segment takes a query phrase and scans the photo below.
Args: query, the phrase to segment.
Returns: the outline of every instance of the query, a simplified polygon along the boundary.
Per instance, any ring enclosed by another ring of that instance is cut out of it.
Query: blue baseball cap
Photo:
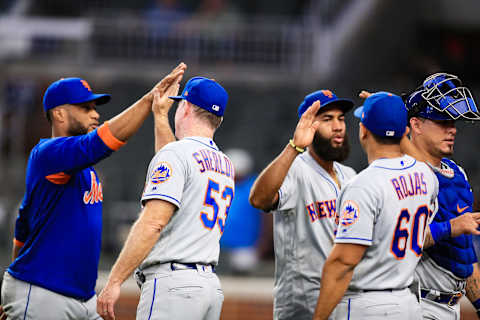
[[[66,104],[78,104],[95,100],[97,105],[101,105],[110,101],[111,97],[109,94],[96,94],[92,92],[92,90],[87,81],[80,78],[63,78],[52,83],[45,92],[43,99],[44,110],[47,111],[58,106]]]
[[[397,95],[387,92],[377,92],[366,99],[363,106],[357,108],[354,112],[355,117],[360,118],[362,124],[375,134],[382,137],[401,138],[406,130],[407,122],[407,111],[402,99]]]
[[[345,112],[347,112],[353,108],[354,104],[351,100],[347,99],[341,99],[336,96],[332,91],[324,89],[325,90],[320,90],[312,93],[306,96],[303,101],[298,108],[298,116],[301,117],[306,110],[316,101],[319,100],[321,105],[320,110],[326,106],[334,104],[340,108]]]
[[[228,99],[228,95],[225,89],[215,81],[204,77],[192,77],[186,84],[185,88],[180,96],[170,96],[171,99],[178,101],[184,99],[195,105],[212,113],[218,116],[223,116]]]

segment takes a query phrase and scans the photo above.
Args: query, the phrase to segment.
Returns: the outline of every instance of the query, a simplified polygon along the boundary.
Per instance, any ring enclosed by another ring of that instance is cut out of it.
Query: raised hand
[[[373,94],[365,90],[363,90],[359,93],[359,97],[363,99],[365,99],[371,96]]]
[[[159,92],[162,94],[166,91],[171,84],[176,80],[179,82],[182,79],[175,79],[179,76],[183,76],[184,73],[187,68],[187,66],[185,63],[181,62],[180,64],[175,67],[172,71],[153,87],[156,88],[161,91]]]
[[[178,92],[179,84],[182,79],[187,66],[182,62],[176,67],[166,76],[158,83],[156,84],[148,94],[148,95],[152,102],[152,111],[157,114],[167,115],[170,108],[173,102],[167,97],[171,95],[176,95]],[[156,101],[158,102],[154,107],[153,102],[155,94],[159,95],[161,99]],[[170,88],[173,86],[175,88]]]
[[[156,88],[152,89],[153,97],[152,107],[152,111],[155,115],[164,116],[168,116],[168,113],[174,101],[168,97],[178,95],[180,85],[179,83],[183,76],[183,73],[177,76],[178,81],[175,81],[162,93],[160,89]]]
[[[295,130],[294,135],[293,142],[297,147],[304,148],[312,143],[315,133],[320,123],[315,120],[317,113],[320,107],[320,101],[317,100],[304,112],[299,121]]]

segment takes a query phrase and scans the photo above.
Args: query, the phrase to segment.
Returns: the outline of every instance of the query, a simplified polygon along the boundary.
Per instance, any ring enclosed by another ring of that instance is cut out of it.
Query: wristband
[[[449,238],[451,235],[451,226],[450,221],[446,221],[444,222],[433,222],[429,225],[431,234],[433,239],[436,243],[439,241]]]
[[[289,145],[294,148],[297,152],[301,153],[305,152],[305,149],[303,148],[301,148],[295,145],[292,138],[291,140],[290,138],[289,143]]]

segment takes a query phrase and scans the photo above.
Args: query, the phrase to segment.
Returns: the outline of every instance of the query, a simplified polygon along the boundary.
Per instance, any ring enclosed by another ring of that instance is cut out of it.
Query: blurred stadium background
[[[473,0],[400,1],[386,0],[312,0],[283,1],[265,0],[95,0],[74,1],[53,0],[0,0],[0,180],[0,261],[5,269],[9,262],[14,218],[24,190],[24,171],[29,152],[39,139],[50,135],[49,126],[43,114],[41,97],[49,83],[62,77],[79,76],[87,79],[96,92],[112,93],[112,102],[99,110],[103,119],[107,119],[135,101],[177,63],[183,61],[189,66],[185,80],[197,74],[214,78],[228,90],[230,98],[224,122],[215,139],[223,149],[241,148],[252,156],[254,172],[259,172],[283,147],[291,136],[297,121],[296,109],[305,95],[321,88],[331,88],[338,96],[348,97],[361,104],[356,94],[361,90],[387,90],[397,93],[412,90],[429,73],[444,71],[459,75],[478,99],[480,92],[480,80],[477,76],[480,69],[480,2]],[[115,259],[132,222],[136,219],[147,166],[153,154],[153,122],[150,118],[137,135],[121,150],[97,166],[104,185],[104,232],[101,270],[107,272]],[[227,263],[219,268],[226,296],[222,319],[268,319],[272,318],[273,256],[270,220],[264,217],[259,228],[260,235],[255,245],[259,260],[252,269],[240,272]],[[480,174],[478,126],[462,122],[459,126],[454,159],[458,160],[468,172],[474,191],[480,190]],[[357,122],[348,114],[347,119],[352,152],[346,163],[360,170],[368,164],[356,140]],[[133,319],[138,291],[130,282],[119,308],[119,319]],[[223,254],[220,264],[227,258]]]

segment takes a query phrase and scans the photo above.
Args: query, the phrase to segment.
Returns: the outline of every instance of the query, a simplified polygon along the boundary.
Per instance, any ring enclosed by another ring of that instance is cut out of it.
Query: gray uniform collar
[[[341,169],[340,170],[340,165],[338,162],[334,161],[333,163],[333,167],[338,179],[340,186],[337,185],[337,184],[327,171],[313,158],[309,152],[304,152],[304,153],[300,155],[301,159],[311,166],[313,168],[324,178],[334,185],[336,191],[341,189],[343,186],[345,177]]]
[[[192,136],[190,137],[186,137],[181,140],[189,140],[197,142],[204,145],[217,151],[219,151],[219,149],[218,147],[212,139],[205,137],[196,136]]]

